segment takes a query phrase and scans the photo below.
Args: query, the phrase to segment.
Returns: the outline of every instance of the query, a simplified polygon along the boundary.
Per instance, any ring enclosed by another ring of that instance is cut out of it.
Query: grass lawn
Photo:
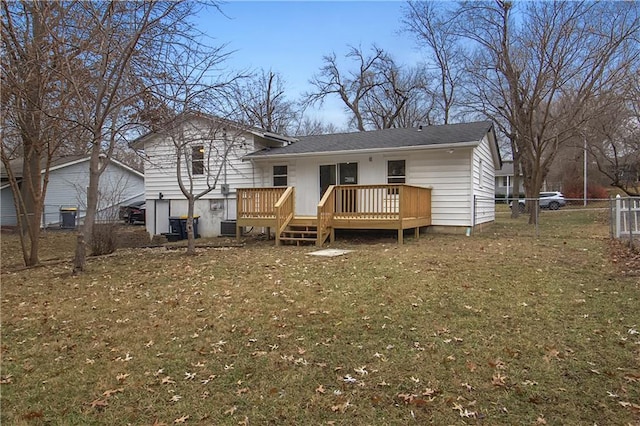
[[[569,211],[543,213],[539,239],[524,217],[515,221],[502,214],[494,225],[472,236],[426,235],[399,246],[391,238],[339,240],[333,246],[354,251],[334,259],[307,255],[316,247],[273,246],[273,242],[249,242],[242,248],[199,249],[197,257],[186,257],[180,250],[128,249],[90,260],[88,273],[71,277],[69,261],[21,271],[15,236],[2,236],[1,347],[1,422],[8,425],[147,425],[160,424],[291,425],[314,424],[357,425],[454,424],[521,425],[637,425],[640,421],[640,278],[622,272],[611,259],[606,213]],[[42,240],[44,258],[72,257],[73,235],[49,232]]]

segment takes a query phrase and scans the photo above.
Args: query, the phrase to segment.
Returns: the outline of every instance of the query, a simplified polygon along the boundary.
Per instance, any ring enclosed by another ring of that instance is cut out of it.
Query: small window
[[[387,162],[387,184],[401,184],[405,183],[405,160],[391,160]],[[392,189],[388,189],[388,194],[391,195],[398,194],[398,190],[396,188]]]
[[[388,160],[388,165],[387,182],[390,184],[401,184],[405,183],[406,179],[405,172],[405,160]]]
[[[192,175],[204,175],[204,146],[199,145],[192,148]]]
[[[288,186],[288,167],[285,165],[278,166],[273,166],[273,186],[280,187],[284,186]]]
[[[223,211],[224,209],[224,200],[222,199],[211,199],[210,201],[209,199],[210,209],[212,211]]]
[[[502,187],[508,187],[508,177],[506,176],[501,176],[499,180],[499,186]]]

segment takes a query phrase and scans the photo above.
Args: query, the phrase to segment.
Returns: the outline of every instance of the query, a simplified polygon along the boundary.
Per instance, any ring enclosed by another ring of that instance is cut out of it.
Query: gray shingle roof
[[[403,148],[476,142],[480,141],[492,127],[492,123],[487,121],[469,123],[431,126],[422,126],[421,130],[417,128],[400,128],[348,133],[342,133],[301,137],[299,141],[283,147],[265,149],[248,155],[247,158],[254,158],[298,154],[317,154],[333,152],[343,152],[363,150]]]

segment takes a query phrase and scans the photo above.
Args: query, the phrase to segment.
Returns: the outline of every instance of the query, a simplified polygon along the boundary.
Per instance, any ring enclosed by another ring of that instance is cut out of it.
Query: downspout
[[[223,161],[224,159],[223,170],[223,184],[227,189],[227,164],[228,160],[227,143],[227,136],[226,129],[223,129],[223,134],[224,156]],[[229,216],[228,214],[229,208],[229,204],[228,197],[229,189],[222,191],[224,196],[225,214],[225,220],[229,220]]]
[[[158,218],[157,205],[157,200],[154,199],[154,230],[153,235],[157,235],[157,222]]]

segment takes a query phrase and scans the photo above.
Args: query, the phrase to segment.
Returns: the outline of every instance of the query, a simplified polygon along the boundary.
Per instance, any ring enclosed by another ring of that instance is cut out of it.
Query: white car
[[[553,191],[549,192],[540,192],[539,204],[540,208],[547,208],[551,210],[557,210],[561,207],[563,207],[567,204],[563,194],[558,191]],[[518,199],[518,205],[521,212],[525,210],[525,199]],[[509,203],[510,207],[512,208],[512,203]]]

